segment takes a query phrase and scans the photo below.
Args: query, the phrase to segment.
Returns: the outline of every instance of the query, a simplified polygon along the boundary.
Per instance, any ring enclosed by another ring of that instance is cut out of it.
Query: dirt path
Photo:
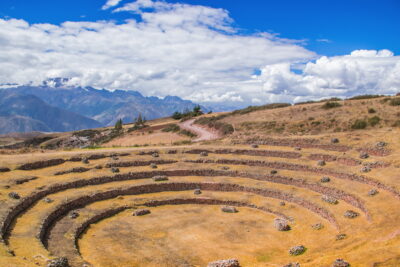
[[[197,142],[198,141],[202,141],[218,139],[222,136],[216,132],[199,126],[194,124],[195,119],[191,119],[183,122],[178,125],[183,129],[187,130],[196,134],[197,136],[193,141]]]

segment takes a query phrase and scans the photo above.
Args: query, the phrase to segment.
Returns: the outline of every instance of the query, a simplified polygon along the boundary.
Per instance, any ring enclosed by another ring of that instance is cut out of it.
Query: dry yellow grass
[[[288,146],[261,145],[257,148],[252,148],[247,144],[231,145],[230,140],[245,141],[248,137],[242,123],[248,121],[260,122],[274,120],[285,120],[296,123],[306,119],[309,115],[296,110],[306,107],[318,121],[333,116],[349,121],[356,117],[363,116],[364,111],[350,115],[345,114],[370,105],[361,104],[361,100],[335,110],[335,114],[329,115],[316,104],[264,111],[226,118],[225,121],[235,125],[237,132],[232,136],[223,140],[188,146],[171,146],[167,140],[176,141],[177,135],[156,131],[151,134],[129,135],[113,140],[109,145],[156,144],[145,148],[107,148],[92,150],[52,151],[13,155],[0,155],[0,167],[9,167],[12,171],[0,173],[0,217],[2,221],[17,204],[31,196],[57,185],[63,185],[78,181],[82,183],[52,192],[26,207],[23,212],[17,215],[8,229],[7,242],[0,245],[0,266],[46,266],[47,260],[62,256],[68,257],[72,266],[81,266],[84,261],[94,266],[181,266],[185,264],[192,266],[205,266],[210,261],[228,258],[238,258],[242,266],[282,266],[291,262],[299,262],[302,267],[329,267],[336,258],[343,258],[354,267],[384,266],[389,267],[399,266],[400,227],[399,196],[395,193],[400,191],[400,150],[399,129],[386,127],[346,132],[333,132],[328,129],[320,129],[321,132],[294,138],[315,138],[322,144],[329,144],[332,137],[340,138],[340,145],[350,146],[347,152],[330,151],[319,148],[304,148],[298,151]],[[48,247],[44,245],[38,237],[42,222],[65,203],[69,203],[83,196],[95,196],[111,192],[122,192],[131,187],[147,186],[152,187],[164,184],[191,184],[189,183],[235,185],[258,190],[225,192],[218,190],[202,190],[202,195],[194,195],[192,190],[183,190],[114,195],[71,208],[80,214],[75,220],[69,217],[70,211],[58,218],[48,232]],[[132,216],[132,212],[152,200],[168,200],[172,199],[210,199],[251,204],[294,218],[289,223],[292,229],[286,232],[277,231],[274,227],[274,220],[278,215],[247,207],[237,207],[238,213],[230,214],[221,212],[220,205],[207,205],[191,204],[150,207],[151,214],[139,217]],[[279,164],[289,163],[316,168],[318,162],[309,158],[313,153],[361,160],[361,165],[349,166],[336,161],[329,162],[321,169],[349,174],[362,175],[367,179],[379,182],[379,186],[330,175],[331,181],[325,184],[320,182],[321,177],[326,175],[301,169],[288,169]],[[109,157],[93,160],[88,163],[67,161],[59,165],[27,171],[15,169],[25,163],[60,158],[66,159],[81,155],[87,157],[93,154],[110,154],[113,153],[129,153],[116,160]],[[169,175],[169,181],[155,183],[148,174],[133,180],[131,175],[140,172],[207,169],[222,171],[225,166],[230,168],[219,175]],[[321,208],[333,216],[338,226],[322,217],[320,213],[311,210],[288,198],[282,207],[280,197],[263,196],[256,193],[266,189],[276,192],[283,192]],[[351,195],[365,207],[364,211],[343,197],[336,206],[322,201],[318,186],[325,186]],[[300,152],[302,157],[296,158],[238,154],[223,154],[211,153],[218,149],[261,151]],[[74,248],[75,229],[103,211],[122,207],[128,208],[88,226],[78,241],[80,256]],[[158,165],[156,170],[149,166],[119,167],[120,173],[112,173],[107,163],[130,162],[151,162],[157,160],[172,160],[176,162]],[[387,142],[388,156],[371,156],[367,159],[359,159],[359,148],[375,148],[378,141]],[[372,168],[370,172],[361,173],[362,164],[378,162],[389,163],[385,168]],[[301,256],[291,256],[287,251],[294,245],[303,245],[308,249]],[[87,172],[58,175],[54,173],[81,167],[90,168]],[[303,184],[283,183],[280,176],[304,180]],[[250,166],[246,161],[264,161],[276,167]],[[344,218],[343,213],[348,210],[357,211],[361,216],[353,219]],[[186,152],[192,149],[210,150],[208,157]],[[159,158],[154,158],[150,155],[139,155],[139,151],[159,150]],[[101,183],[89,184],[84,182],[105,176],[113,178]],[[277,174],[267,179],[255,179],[255,175],[268,176],[272,170],[278,170]],[[168,124],[171,120],[165,119],[150,123],[154,126]],[[256,128],[250,131],[255,131],[260,138],[272,137]],[[233,161],[240,160],[239,164],[214,163],[221,159]],[[21,200],[9,198],[9,192],[19,193]],[[322,222],[324,229],[316,230],[310,226]],[[383,118],[383,108],[377,104],[373,106]],[[372,189],[378,189],[379,193],[373,197],[367,194]],[[388,110],[390,120],[394,120],[395,110]],[[16,182],[32,176],[38,177],[23,183]],[[336,240],[338,234],[347,234],[343,240]],[[193,163],[199,159],[209,160],[209,163]],[[44,198],[52,199],[51,203],[44,202]],[[177,150],[177,154],[170,154],[170,150]],[[290,134],[285,132],[286,137],[293,138]],[[167,146],[156,146],[164,142]],[[104,168],[95,169],[99,164]],[[237,175],[236,171],[245,175]]]

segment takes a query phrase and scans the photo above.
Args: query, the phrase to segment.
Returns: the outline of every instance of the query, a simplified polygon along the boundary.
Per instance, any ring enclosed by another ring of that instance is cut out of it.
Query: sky
[[[294,102],[331,97],[346,97],[359,94],[393,94],[400,90],[400,0],[303,0],[282,0],[278,1],[258,0],[184,0],[180,1],[136,0],[52,0],[0,0],[0,84],[39,84],[46,79],[60,76],[70,78],[69,85],[90,86],[98,88],[136,90],[145,95],[165,96],[175,95],[198,102],[218,105],[243,106],[282,101]]]

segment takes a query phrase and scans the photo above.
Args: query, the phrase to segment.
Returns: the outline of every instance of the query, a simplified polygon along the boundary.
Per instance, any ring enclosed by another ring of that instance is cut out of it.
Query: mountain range
[[[192,108],[197,105],[190,101],[182,99],[176,96],[167,96],[163,98],[153,97],[146,97],[136,91],[115,90],[111,91],[104,89],[99,90],[91,87],[73,87],[65,85],[66,79],[58,78],[43,82],[40,86],[23,85],[11,88],[0,89],[0,133],[40,131],[49,132],[69,131],[113,125],[119,118],[126,122],[132,122],[140,113],[147,119],[152,119],[169,116],[174,112]]]

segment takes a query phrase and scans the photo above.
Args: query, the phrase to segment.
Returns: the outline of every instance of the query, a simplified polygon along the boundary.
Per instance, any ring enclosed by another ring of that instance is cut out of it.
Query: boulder
[[[285,219],[277,218],[274,221],[274,225],[277,230],[280,231],[289,231],[291,228],[287,221]]]
[[[359,213],[351,210],[347,210],[344,214],[344,217],[349,218],[355,218],[359,216]]]
[[[327,163],[323,160],[318,160],[317,165],[320,166],[325,166],[326,164]]]
[[[320,181],[320,182],[325,183],[330,182],[331,179],[328,177],[325,176],[321,178]]]
[[[366,173],[371,171],[371,168],[368,166],[364,166],[361,168],[361,172],[362,172]]]
[[[236,259],[227,259],[225,260],[220,260],[212,262],[211,262],[206,266],[209,267],[240,267],[239,261]]]
[[[150,166],[152,169],[156,169],[157,167],[156,163],[151,163]]]
[[[153,181],[157,182],[160,181],[167,181],[168,179],[168,177],[164,175],[156,175],[158,176],[154,176],[152,177]]]
[[[274,175],[272,174],[277,174],[279,172],[276,170],[272,170],[271,169],[270,174]]]
[[[82,163],[87,164],[89,164],[89,162],[88,158],[83,158],[82,161]]]
[[[320,230],[324,227],[323,224],[319,223],[315,223],[317,224],[313,224],[311,227],[315,230]]]
[[[294,150],[299,151],[301,150],[301,147],[294,147]]]
[[[370,191],[369,189],[368,196],[373,196],[379,193],[380,192],[376,189],[371,189]]]
[[[235,207],[231,206],[222,206],[221,209],[221,211],[228,213],[237,213],[238,211]]]
[[[208,156],[208,153],[206,151],[202,151],[200,154],[200,156],[204,156],[202,157]]]
[[[336,236],[336,240],[342,240],[346,238],[348,236],[345,234],[339,234],[337,235]]]
[[[350,267],[350,264],[342,259],[337,259],[333,262],[332,267]]]
[[[380,141],[376,143],[376,147],[381,148],[385,147],[387,144],[386,142]]]
[[[46,197],[46,198],[43,199],[43,202],[47,203],[51,203],[54,201],[51,199]]]
[[[47,267],[68,267],[70,266],[68,262],[68,259],[64,257],[59,257],[61,258],[57,258],[49,261],[47,265]]]
[[[280,201],[279,205],[281,206],[285,206],[287,204],[283,201]]]
[[[194,192],[195,195],[200,195],[202,193],[200,189],[195,189]]]
[[[361,159],[365,159],[369,158],[369,154],[365,152],[360,152],[359,156]]]
[[[75,218],[79,217],[79,213],[75,211],[72,211],[69,216],[71,219],[75,219]]]
[[[337,138],[332,138],[331,141],[331,143],[336,144],[334,143],[339,143],[339,139]]]
[[[256,144],[252,144],[251,147],[253,148],[257,148],[260,147]]]
[[[295,246],[291,248],[290,247],[289,254],[295,256],[303,254],[306,250],[306,248],[302,245],[297,245],[299,246]]]
[[[290,263],[288,264],[287,264],[281,267],[300,267],[300,264],[298,263]]]
[[[336,198],[326,195],[324,195],[320,198],[324,201],[330,204],[338,204],[338,200]]]
[[[119,168],[113,167],[111,169],[112,174],[113,173],[119,173],[120,172]]]
[[[8,195],[10,198],[15,199],[20,199],[20,195],[18,193],[14,192],[10,192]]]
[[[135,210],[133,213],[133,216],[141,216],[146,215],[151,213],[151,211],[147,209],[137,209],[139,210]]]
[[[157,152],[153,152],[155,153],[152,153],[152,157],[157,158],[159,157],[159,154]]]

